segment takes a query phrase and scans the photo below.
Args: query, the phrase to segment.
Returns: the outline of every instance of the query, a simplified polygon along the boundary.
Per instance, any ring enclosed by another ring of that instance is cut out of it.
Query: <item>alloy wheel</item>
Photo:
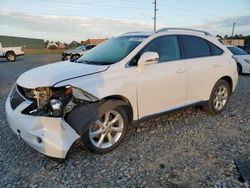
[[[121,137],[124,130],[124,122],[122,117],[120,113],[114,110],[113,110],[106,112],[103,116],[92,124],[89,131],[89,137],[91,142],[95,147],[103,149],[104,148],[108,148],[113,146]]]
[[[15,59],[14,55],[10,55],[12,54],[8,55],[8,59],[11,61],[14,61]]]
[[[226,86],[222,85],[219,87],[218,88],[214,94],[213,103],[213,107],[214,105],[215,110],[219,111],[220,110],[226,105],[228,98],[228,91]]]

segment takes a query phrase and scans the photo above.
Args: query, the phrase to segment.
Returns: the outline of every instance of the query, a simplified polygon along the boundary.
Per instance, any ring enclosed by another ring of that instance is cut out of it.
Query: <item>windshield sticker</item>
[[[141,38],[137,37],[138,38],[130,38],[129,41],[134,41],[141,42],[145,40],[145,38]]]

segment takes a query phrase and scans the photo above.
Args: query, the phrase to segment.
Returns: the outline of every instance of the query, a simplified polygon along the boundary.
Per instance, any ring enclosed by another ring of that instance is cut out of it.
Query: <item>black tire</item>
[[[15,53],[11,51],[12,52],[7,52],[6,55],[6,57],[9,62],[13,62],[16,61],[16,57]]]
[[[214,115],[216,115],[224,111],[228,104],[231,93],[231,89],[228,82],[226,80],[220,79],[215,85],[211,93],[210,98],[203,106],[204,110],[208,113]],[[216,97],[216,92],[222,87],[224,87],[227,91],[227,95],[226,100],[221,109],[216,109],[216,105],[214,101],[215,101]]]
[[[242,67],[240,63],[237,63],[237,70],[239,75],[243,74],[242,73]]]
[[[94,145],[91,141],[90,136],[90,130],[91,128],[88,130],[86,132],[83,136],[82,139],[84,143],[84,144],[91,152],[99,154],[103,154],[111,151],[118,147],[121,144],[125,137],[128,131],[129,122],[127,113],[126,112],[124,108],[120,107],[115,107],[117,108],[111,109],[118,112],[121,116],[123,120],[123,130],[120,137],[115,144],[107,148],[99,148]],[[106,112],[102,113],[105,114],[105,113]]]

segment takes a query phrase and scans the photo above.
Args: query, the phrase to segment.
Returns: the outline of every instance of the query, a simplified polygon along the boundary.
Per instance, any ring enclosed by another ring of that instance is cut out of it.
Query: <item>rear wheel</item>
[[[101,117],[93,123],[83,137],[83,139],[85,146],[93,152],[101,154],[106,153],[116,148],[123,140],[127,132],[128,128],[128,117],[125,111],[122,107],[118,107],[104,113]]]
[[[204,106],[205,111],[206,111],[211,114],[218,114],[224,111],[228,103],[231,92],[230,86],[229,85],[227,81],[223,80],[219,80],[215,85],[210,96],[209,102],[208,100]]]
[[[6,55],[7,60],[10,62],[14,62],[16,60],[16,56],[14,52],[7,52]]]

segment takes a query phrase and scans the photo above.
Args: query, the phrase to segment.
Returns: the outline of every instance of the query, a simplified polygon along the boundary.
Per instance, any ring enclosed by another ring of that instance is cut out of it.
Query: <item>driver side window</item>
[[[161,63],[176,60],[181,59],[180,47],[179,44],[178,37],[173,35],[169,35],[169,36],[158,37],[152,41],[141,50],[132,60],[130,64],[130,65],[135,66],[136,66],[139,59],[142,54],[146,52],[157,52],[159,55],[159,63]]]

